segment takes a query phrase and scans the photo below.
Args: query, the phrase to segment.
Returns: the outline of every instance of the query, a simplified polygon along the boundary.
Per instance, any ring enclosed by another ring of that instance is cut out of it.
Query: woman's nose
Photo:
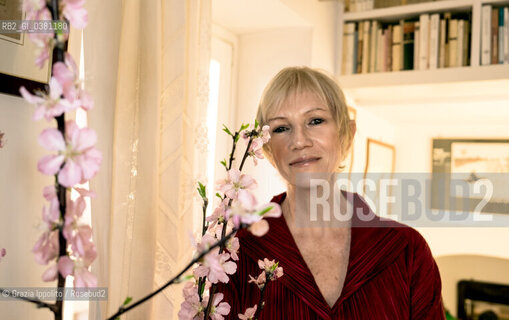
[[[304,127],[296,126],[293,131],[291,145],[292,149],[301,149],[303,148],[312,146],[312,140],[310,136],[308,131]]]

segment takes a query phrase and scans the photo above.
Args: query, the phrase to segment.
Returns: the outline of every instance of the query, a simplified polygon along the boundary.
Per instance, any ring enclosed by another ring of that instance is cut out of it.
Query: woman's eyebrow
[[[326,112],[327,110],[321,107],[315,107],[317,108],[313,108],[308,110],[307,111],[303,113],[306,114],[316,111],[322,111]],[[279,120],[286,120],[287,118],[283,116],[276,116],[278,117],[274,117],[267,120],[267,124],[268,123],[272,121]]]

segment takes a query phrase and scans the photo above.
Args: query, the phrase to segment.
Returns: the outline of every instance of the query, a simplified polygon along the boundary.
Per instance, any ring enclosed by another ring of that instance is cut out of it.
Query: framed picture
[[[24,85],[30,92],[38,89],[42,90],[49,81],[51,72],[48,60],[40,70],[35,64],[36,53],[38,49],[36,45],[28,39],[27,33],[0,33],[0,51],[2,54],[0,61],[0,93],[3,93],[20,96],[19,87]],[[22,10],[22,0],[0,0],[0,20],[23,20],[25,14]],[[49,60],[51,62],[51,53]]]
[[[352,171],[354,158],[354,141],[352,141],[352,143],[349,154],[347,156],[343,162],[345,166],[345,172],[348,172],[348,177],[350,180]],[[357,113],[355,109],[351,107],[347,107],[348,109],[350,120],[354,120],[355,121],[357,120],[356,115]]]
[[[507,191],[509,186],[509,139],[433,139],[432,152],[431,208],[439,210],[486,213],[509,213],[509,195]]]
[[[391,179],[395,169],[395,146],[374,139],[368,138],[367,142],[366,161],[364,173],[364,179],[374,181],[375,185],[375,190],[369,190],[364,187],[363,194],[373,200],[375,207],[371,209],[377,214],[384,213],[382,214],[389,213],[390,209],[389,207],[383,208],[380,207],[380,181],[383,179]],[[389,190],[387,195],[391,195],[391,191]]]

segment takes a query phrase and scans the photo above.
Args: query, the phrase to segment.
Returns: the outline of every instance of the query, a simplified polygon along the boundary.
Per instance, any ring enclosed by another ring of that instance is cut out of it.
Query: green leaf
[[[259,124],[257,120],[255,118],[255,130],[258,128]]]
[[[198,191],[200,195],[203,199],[206,199],[206,187],[200,182],[198,182],[199,186],[199,188],[197,188]]]
[[[234,142],[237,143],[240,137],[240,134],[236,133],[236,135],[234,137]]]
[[[257,215],[262,216],[266,213],[272,210],[273,208],[273,206],[269,206],[271,207],[268,207],[256,213]]]
[[[122,305],[125,306],[129,304],[133,299],[134,298],[127,296]]]
[[[223,200],[223,197],[218,193],[215,194],[216,196],[217,197],[222,200]]]
[[[239,131],[242,131],[248,128],[249,126],[249,124],[242,124]]]
[[[233,136],[233,135],[230,130],[226,127],[227,126],[223,124],[223,131],[227,133],[228,135]]]
[[[220,163],[225,167],[226,170],[227,168],[226,160],[222,160]]]

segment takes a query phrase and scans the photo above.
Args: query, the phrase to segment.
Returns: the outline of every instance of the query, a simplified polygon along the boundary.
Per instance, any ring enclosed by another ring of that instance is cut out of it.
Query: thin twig
[[[264,306],[264,300],[263,302],[265,290],[267,285],[268,285],[268,282],[267,279],[262,289],[261,290],[260,297],[254,317],[255,320],[259,318],[258,317]],[[267,271],[266,274],[267,276]]]
[[[38,308],[47,308],[54,312],[55,312],[56,305],[47,303],[35,298],[31,298],[20,296],[15,295],[10,291],[6,289],[2,288],[0,288],[0,289],[2,296],[8,295],[11,298],[20,300],[36,304]]]
[[[222,245],[232,237],[234,233],[239,230],[233,227],[233,230],[223,238],[214,244],[195,258],[180,272],[173,278],[164,285],[158,289],[141,299],[125,308],[122,305],[116,313],[106,320],[112,320],[143,303],[162,291],[174,283],[190,268],[207,254],[211,251],[217,247]],[[239,229],[244,227],[242,224]]]

